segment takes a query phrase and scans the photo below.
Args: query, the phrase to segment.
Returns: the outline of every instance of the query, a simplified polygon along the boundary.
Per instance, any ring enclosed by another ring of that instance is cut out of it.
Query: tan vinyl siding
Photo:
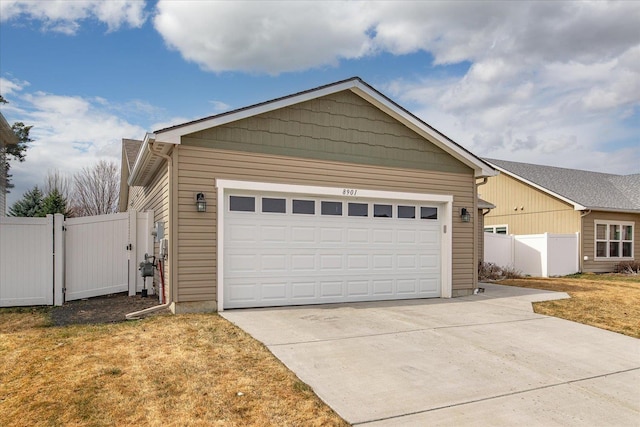
[[[215,179],[226,179],[309,185],[358,188],[391,191],[416,192],[438,194],[454,194],[454,212],[458,212],[461,207],[474,207],[475,181],[472,170],[468,169],[466,174],[403,169],[307,159],[265,154],[249,154],[241,152],[189,146],[179,145],[178,190],[178,289],[176,301],[182,302],[216,300],[216,222],[217,216]],[[453,230],[453,291],[472,290],[475,284],[474,245],[474,223],[462,224],[454,213]],[[207,213],[195,213],[194,194],[203,191],[207,198]]]
[[[540,234],[546,232],[564,234],[580,232],[580,212],[574,210],[573,206],[531,186],[515,179],[501,172],[498,176],[489,178],[487,184],[483,185],[480,190],[482,198],[489,201],[497,207],[485,216],[485,226],[494,225],[508,225],[508,233],[517,235],[532,234]]]
[[[191,134],[182,138],[182,144],[211,148],[342,162],[347,162],[389,167],[428,170],[466,174],[469,168],[435,145],[427,142],[420,136],[350,91],[344,91],[220,126]]]
[[[593,211],[582,218],[583,252],[582,256],[588,256],[589,260],[583,260],[583,271],[588,272],[601,273],[614,271],[615,265],[622,261],[627,261],[627,259],[621,261],[620,259],[611,261],[605,260],[595,260],[595,221],[612,222],[634,222],[634,258],[636,261],[640,259],[640,233],[638,229],[640,225],[640,214],[622,213],[614,213],[597,211]]]
[[[129,196],[129,208],[141,212],[148,210],[153,210],[154,214],[154,222],[161,221],[165,221],[165,238],[169,238],[170,223],[169,222],[169,181],[167,168],[166,165],[161,168],[148,186],[144,187],[130,187]],[[170,291],[170,270],[171,262],[167,262],[164,266],[165,289]],[[154,255],[158,257],[159,247],[158,243],[154,243]],[[157,284],[160,279],[157,270],[153,282]]]

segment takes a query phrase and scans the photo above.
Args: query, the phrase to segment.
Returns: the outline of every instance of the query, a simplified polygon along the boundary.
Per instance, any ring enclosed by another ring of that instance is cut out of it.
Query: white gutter
[[[150,155],[146,149],[150,143],[155,142],[156,136],[154,133],[146,133],[140,151],[139,151],[135,161],[133,170],[131,173],[127,182],[128,185],[131,186],[139,176],[141,172],[142,166],[146,161]]]

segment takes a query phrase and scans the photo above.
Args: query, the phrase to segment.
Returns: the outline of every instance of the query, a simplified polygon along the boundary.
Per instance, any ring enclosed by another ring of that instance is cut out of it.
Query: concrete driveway
[[[485,284],[486,293],[463,298],[344,304],[264,309],[229,310],[220,314],[262,342],[324,401],[346,420],[354,425],[383,426],[407,425],[578,426],[593,425],[640,426],[640,340],[576,323],[535,314],[530,307],[532,301],[566,298],[567,294]]]

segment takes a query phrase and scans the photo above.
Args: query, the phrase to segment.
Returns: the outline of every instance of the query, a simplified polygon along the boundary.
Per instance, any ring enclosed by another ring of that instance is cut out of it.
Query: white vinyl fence
[[[22,218],[0,217],[0,306],[53,305],[53,285],[54,262],[53,253],[54,248],[53,225],[53,216],[49,215],[45,218]]]
[[[575,273],[579,271],[579,233],[571,234],[552,234],[548,233],[536,235],[502,235],[491,233],[484,233],[484,261],[492,263],[502,267],[512,267],[526,275],[541,277],[561,276]]]
[[[126,291],[132,296],[143,286],[137,268],[138,262],[137,253],[153,253],[153,240],[151,236],[153,212],[140,213],[133,211],[125,213],[66,219],[61,215],[49,215],[45,218],[0,218],[0,306],[59,305],[67,301]]]

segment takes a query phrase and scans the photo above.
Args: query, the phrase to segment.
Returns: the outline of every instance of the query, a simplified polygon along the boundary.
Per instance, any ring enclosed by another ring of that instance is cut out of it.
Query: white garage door
[[[223,294],[224,308],[258,307],[382,300],[437,297],[441,296],[441,210],[437,203],[375,200],[244,192],[229,192],[224,195],[224,289]]]

